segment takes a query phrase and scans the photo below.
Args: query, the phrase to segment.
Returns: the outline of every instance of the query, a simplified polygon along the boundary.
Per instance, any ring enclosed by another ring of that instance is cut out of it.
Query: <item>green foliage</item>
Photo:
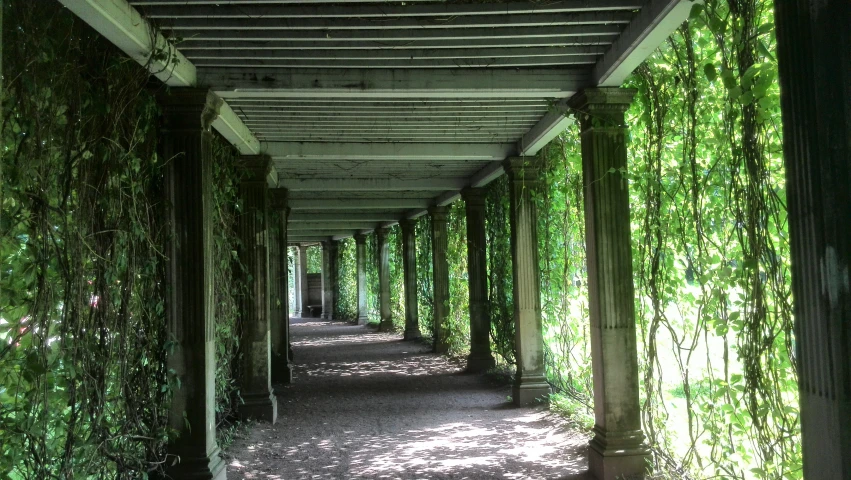
[[[314,245],[307,247],[306,251],[307,263],[307,273],[322,273],[322,250],[321,246],[317,245]]]
[[[337,255],[337,283],[336,300],[334,318],[338,320],[349,321],[356,321],[358,316],[357,293],[357,271],[356,244],[354,238],[349,238],[340,241],[338,246]]]
[[[43,479],[78,478],[142,478],[161,465],[170,431],[167,425],[169,401],[178,382],[166,365],[166,355],[174,346],[166,334],[164,276],[167,214],[162,181],[165,162],[156,155],[158,111],[146,88],[147,74],[53,2],[3,1],[4,17],[14,20],[15,28],[3,28],[4,99],[2,104],[0,225],[0,469],[4,478]]]
[[[451,205],[447,221],[447,258],[449,269],[449,284],[450,306],[448,325],[450,354],[460,356],[469,354],[470,346],[469,286],[467,264],[467,239],[465,205],[463,201],[456,201]]]
[[[418,219],[416,226],[416,238],[417,262],[418,314],[420,329],[426,339],[433,339],[435,334],[434,315],[433,274],[432,228],[432,224],[430,215],[424,215]]]
[[[508,178],[504,175],[487,186],[486,203],[486,219],[488,294],[489,311],[491,322],[491,333],[492,349],[498,363],[507,366],[514,365],[516,356],[513,303],[513,291],[512,262],[510,242]]]
[[[404,277],[402,239],[401,227],[398,224],[390,229],[387,241],[389,246],[390,294],[390,307],[394,328],[399,331],[404,331],[405,325]]]
[[[369,323],[374,324],[380,322],[379,289],[379,279],[378,274],[379,256],[377,234],[372,234],[367,237],[366,252],[367,303],[367,314]]]

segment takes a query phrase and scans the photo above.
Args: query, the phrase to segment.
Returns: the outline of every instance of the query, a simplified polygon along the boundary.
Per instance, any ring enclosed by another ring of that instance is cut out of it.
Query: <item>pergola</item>
[[[210,169],[207,152],[211,127],[240,150],[247,174],[240,191],[243,209],[265,213],[240,220],[241,235],[253,245],[243,260],[254,273],[251,287],[259,300],[243,308],[252,336],[243,346],[250,366],[243,386],[244,416],[274,421],[277,409],[270,381],[289,377],[286,309],[268,307],[269,289],[286,288],[286,245],[323,242],[325,264],[324,315],[333,303],[333,253],[336,241],[354,235],[358,243],[359,304],[365,320],[364,235],[375,231],[379,239],[382,326],[389,322],[387,227],[400,222],[403,233],[407,339],[417,336],[414,218],[432,215],[436,331],[447,312],[446,206],[462,196],[466,201],[470,273],[471,369],[487,368],[493,360],[488,348],[483,186],[503,174],[509,175],[518,361],[513,400],[523,406],[548,392],[543,365],[535,211],[530,196],[536,185],[535,154],[572,122],[566,111],[580,112],[585,191],[596,426],[588,454],[592,473],[603,480],[644,472],[647,451],[640,422],[629,219],[629,198],[619,179],[605,173],[626,166],[626,112],[634,92],[619,88],[630,73],[686,19],[694,2],[687,0],[557,0],[549,2],[462,3],[428,0],[389,2],[367,0],[60,0],[63,4],[172,89],[160,97],[164,116],[163,152],[173,159],[168,178],[178,242],[171,248],[172,326],[185,351],[172,365],[186,379],[174,402],[175,426],[182,434],[172,448],[182,459],[170,474],[176,478],[226,478],[214,434],[210,289]],[[809,478],[851,478],[851,290],[849,286],[849,156],[851,152],[851,16],[846,0],[777,1],[778,40],[780,48],[798,332],[805,466]],[[283,236],[267,236],[268,210],[279,210]],[[304,291],[303,268],[299,268],[296,289]]]

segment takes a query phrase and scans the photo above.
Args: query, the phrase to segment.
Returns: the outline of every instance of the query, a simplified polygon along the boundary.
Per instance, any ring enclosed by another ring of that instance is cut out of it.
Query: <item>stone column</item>
[[[293,316],[302,316],[302,295],[304,294],[301,289],[301,284],[300,280],[301,276],[300,272],[303,267],[300,262],[299,247],[294,247],[296,248],[294,256],[293,269],[293,304],[292,308]]]
[[[271,347],[271,373],[273,385],[292,383],[292,368],[290,355],[289,328],[289,273],[287,253],[287,221],[290,210],[287,205],[287,190],[283,188],[270,189],[271,204],[274,214],[270,216],[275,219],[277,224],[271,226],[270,251],[270,275],[271,285],[270,308],[271,312],[270,323]]]
[[[515,341],[517,353],[517,369],[513,391],[514,403],[519,406],[533,405],[541,399],[546,400],[550,389],[545,377],[544,364],[542,324],[540,297],[540,272],[538,263],[537,214],[532,192],[538,185],[538,171],[535,157],[510,157],[503,163],[509,179],[510,207],[510,228],[513,269],[513,286],[515,329]]]
[[[400,221],[400,226],[402,231],[404,282],[403,281],[405,304],[405,323],[404,340],[413,340],[421,337],[418,321],[417,274],[416,267],[416,220],[405,219]]]
[[[447,353],[449,349],[449,341],[448,318],[450,313],[449,294],[449,274],[447,258],[447,222],[448,206],[435,206],[428,209],[431,218],[432,236],[433,280],[433,302],[434,348],[437,353]]]
[[[161,135],[162,158],[168,158],[165,179],[166,198],[172,207],[168,217],[172,241],[168,244],[167,289],[167,316],[169,335],[178,345],[168,357],[168,366],[176,372],[181,384],[174,394],[169,416],[170,427],[179,434],[168,446],[170,458],[165,473],[174,478],[226,479],[225,463],[221,458],[215,435],[215,334],[213,283],[212,157],[210,124],[217,117],[222,100],[205,89],[172,89],[158,98],[163,114],[163,129]],[[172,464],[178,456],[180,463]]]
[[[388,239],[389,229],[384,227],[376,229],[377,240],[379,252],[378,258],[379,288],[380,322],[379,331],[386,332],[390,332],[394,330],[390,305],[390,293],[389,252]]]
[[[793,291],[804,479],[851,479],[851,272],[851,127],[851,4],[846,0],[813,0],[779,1],[775,3],[775,14],[780,85],[789,226],[791,245],[792,287]]]
[[[310,314],[308,306],[309,304],[309,290],[307,276],[308,263],[307,260],[307,247],[303,246],[298,246],[297,248],[298,262],[300,267],[296,281],[299,283],[300,301],[300,310],[303,317]]]
[[[485,189],[481,188],[465,188],[461,193],[465,202],[466,216],[468,264],[469,302],[471,346],[470,354],[467,361],[467,372],[481,372],[486,371],[494,366],[495,362],[490,349],[490,332],[491,328],[488,298],[487,278]]]
[[[624,115],[636,91],[617,88],[598,88],[584,90],[570,100],[571,107],[581,112],[581,138],[585,211],[591,347],[594,385],[595,428],[589,451],[589,468],[598,479],[605,480],[643,474],[646,469],[646,459],[649,453],[641,427],[632,262],[630,234],[629,194],[626,181],[618,172],[627,166],[627,132]]]
[[[237,219],[238,232],[242,244],[238,251],[240,259],[246,270],[246,275],[241,279],[247,287],[247,294],[241,298],[240,309],[242,332],[240,342],[241,360],[240,393],[243,403],[237,408],[240,418],[276,422],[277,403],[271,387],[270,290],[269,278],[268,199],[267,177],[271,168],[269,157],[251,157],[242,157],[241,166],[245,173],[240,185],[239,196],[242,210]]]
[[[358,325],[365,325],[368,323],[367,304],[366,266],[366,235],[355,235],[356,249],[357,285],[357,298],[358,314],[357,321]]]

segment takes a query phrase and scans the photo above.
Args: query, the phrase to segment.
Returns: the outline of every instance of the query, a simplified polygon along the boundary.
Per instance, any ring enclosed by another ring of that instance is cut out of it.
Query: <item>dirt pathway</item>
[[[460,367],[433,353],[422,343],[403,342],[398,335],[382,334],[368,328],[314,319],[293,319],[292,338],[296,363],[294,384],[283,389],[278,396],[278,422],[273,426],[260,423],[251,426],[246,438],[238,439],[227,452],[228,479],[340,479],[359,478],[382,479],[586,479],[585,439],[544,409],[516,409],[507,404],[508,387],[491,385],[481,376],[461,374]]]

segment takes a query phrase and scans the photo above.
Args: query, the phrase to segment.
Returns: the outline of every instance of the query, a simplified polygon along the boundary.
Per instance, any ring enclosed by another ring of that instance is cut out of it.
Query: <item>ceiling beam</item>
[[[609,50],[594,68],[592,77],[596,86],[621,86],[627,77],[686,20],[695,1],[691,0],[649,0],[645,6],[626,27],[622,33],[614,42]]]
[[[417,180],[399,180],[388,176],[379,178],[360,178],[356,177],[342,178],[302,178],[284,177],[279,180],[278,186],[293,191],[368,191],[372,190],[383,191],[399,191],[428,190],[442,191],[454,188],[459,188],[465,181],[464,179],[450,178],[424,178]]]
[[[453,70],[462,69],[491,68],[499,67],[503,68],[556,67],[594,65],[601,55],[566,55],[560,56],[519,57],[505,57],[430,59],[411,59],[400,58],[384,60],[315,59],[286,60],[278,59],[269,60],[233,58],[225,59],[193,59],[198,68],[234,68],[262,70],[279,69],[325,68],[330,69],[423,69],[430,70],[449,69]]]
[[[596,33],[592,35],[555,35],[547,37],[508,37],[449,39],[385,40],[380,42],[368,40],[361,42],[342,40],[251,40],[233,39],[207,40],[202,37],[184,39],[180,45],[185,55],[196,55],[200,52],[226,50],[327,50],[398,50],[402,51],[414,49],[448,49],[465,48],[470,49],[543,47],[585,45],[611,45],[614,35]]]
[[[392,97],[397,99],[454,98],[481,99],[568,98],[581,88],[589,85],[590,78],[585,70],[565,68],[511,70],[486,68],[442,69],[356,69],[272,69],[198,68],[199,84],[211,86],[223,99],[266,98],[383,98]]]
[[[265,144],[265,153],[276,160],[299,159],[375,160],[381,158],[390,158],[396,160],[429,160],[434,161],[443,159],[452,160],[501,160],[513,154],[516,145],[509,143],[499,144],[470,145],[450,143],[409,144],[401,143],[350,143],[270,142]]]
[[[360,230],[373,228],[374,229],[379,222],[354,222],[350,221],[348,222],[297,222],[290,224],[289,223],[287,228],[288,232],[297,232],[313,230],[333,230],[337,231],[346,230]]]
[[[543,118],[518,141],[517,148],[517,155],[522,156],[530,156],[535,154],[568,127],[574,123],[573,117],[566,117],[564,113],[567,109],[566,103],[563,101],[557,104],[552,111],[548,112]]]
[[[62,4],[135,61],[144,66],[148,67],[151,73],[167,85],[175,87],[191,87],[197,85],[197,68],[144,19],[136,9],[124,0],[60,0]],[[255,155],[259,153],[259,142],[225,102],[212,126],[244,154]],[[165,53],[162,59],[152,59],[152,53]]]
[[[544,3],[523,2],[459,4],[448,3],[428,5],[366,5],[324,6],[252,5],[248,13],[243,5],[229,5],[225,2],[218,6],[205,8],[186,8],[182,5],[159,5],[146,7],[145,12],[149,18],[246,18],[249,13],[252,18],[262,17],[267,18],[380,18],[385,21],[388,17],[425,17],[434,16],[444,18],[458,16],[537,14],[572,12],[589,12],[619,10],[639,10],[644,4],[639,0],[597,0],[590,2],[583,0],[561,0]]]
[[[469,186],[475,188],[483,187],[502,175],[504,172],[503,162],[492,162],[471,177],[469,181]]]
[[[582,45],[578,46],[554,46],[511,48],[491,48],[471,49],[467,48],[449,49],[404,49],[325,50],[317,51],[299,49],[295,50],[264,50],[260,49],[240,50],[203,50],[190,55],[193,61],[204,60],[236,59],[281,60],[404,60],[471,59],[518,58],[602,55],[607,51],[607,47],[596,45]]]
[[[401,216],[397,213],[370,212],[356,213],[349,212],[341,213],[304,213],[296,211],[290,214],[288,220],[289,224],[317,222],[327,223],[331,222],[350,223],[354,222],[373,223],[377,223],[397,220]]]
[[[294,211],[301,210],[360,210],[377,209],[381,210],[396,209],[427,208],[430,204],[430,200],[422,199],[361,199],[353,198],[351,199],[293,199],[288,201],[288,207]]]

